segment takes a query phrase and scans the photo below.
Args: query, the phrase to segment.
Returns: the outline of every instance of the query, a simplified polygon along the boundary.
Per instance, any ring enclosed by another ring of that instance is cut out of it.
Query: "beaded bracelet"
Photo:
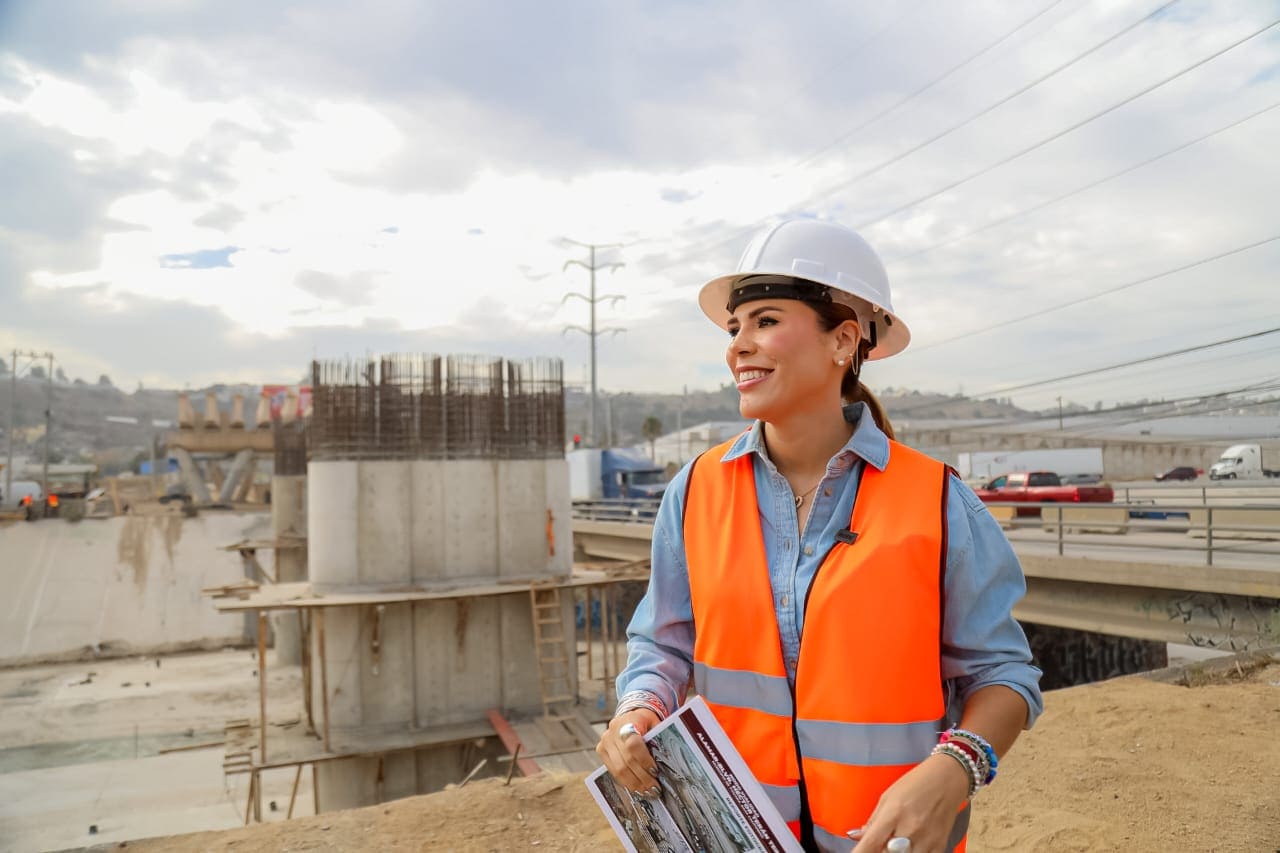
[[[988,785],[996,778],[999,761],[994,749],[986,739],[976,733],[964,729],[954,728],[943,734],[950,740],[958,739],[966,741],[982,751],[985,757],[988,768],[984,774],[983,785]]]
[[[981,784],[980,770],[970,757],[962,750],[951,743],[941,743],[932,748],[931,755],[945,754],[960,763],[968,778],[968,789],[965,799],[971,799],[975,795]]]
[[[981,749],[965,738],[955,736],[948,732],[944,732],[939,739],[939,743],[946,743],[958,748],[967,754],[978,769],[980,778],[985,781],[990,773],[990,766],[986,755]]]

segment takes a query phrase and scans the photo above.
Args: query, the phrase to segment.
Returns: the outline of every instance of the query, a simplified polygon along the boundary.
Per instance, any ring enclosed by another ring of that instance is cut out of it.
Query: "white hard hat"
[[[893,311],[888,280],[883,264],[869,244],[853,230],[839,224],[811,219],[793,219],[781,222],[758,233],[748,245],[739,262],[736,273],[718,277],[705,284],[699,295],[699,305],[707,316],[721,328],[727,329],[731,313],[728,306],[735,290],[748,287],[758,288],[755,298],[764,298],[770,290],[796,299],[793,285],[784,281],[797,279],[817,286],[815,295],[850,307],[857,315],[864,339],[874,344],[866,358],[871,359],[885,358],[904,350],[910,341],[909,330]]]

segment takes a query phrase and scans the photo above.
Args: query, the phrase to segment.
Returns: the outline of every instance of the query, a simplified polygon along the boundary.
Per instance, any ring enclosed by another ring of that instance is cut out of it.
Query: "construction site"
[[[173,472],[110,480],[86,505],[81,522],[10,523],[0,534],[14,592],[0,647],[0,793],[0,849],[237,849],[613,849],[618,844],[580,779],[599,764],[593,748],[616,702],[612,682],[625,661],[625,627],[648,572],[647,558],[576,543],[566,450],[563,368],[556,360],[427,355],[313,362],[309,385],[259,403],[249,420],[241,397],[222,408],[211,394],[198,415],[186,394],[177,398],[177,427],[164,437]],[[1280,761],[1271,733],[1280,705],[1280,671],[1273,653],[1181,662],[1153,678],[1135,677],[1051,692],[1045,719],[1021,740],[976,814],[971,849],[1162,850],[1159,822],[1138,819],[1141,798],[1194,803],[1180,827],[1182,849],[1258,850],[1280,836],[1280,810],[1256,784]],[[1163,665],[1164,643],[1115,640],[1097,678]],[[1208,744],[1202,733],[1226,725],[1235,734],[1230,745]],[[1100,765],[1117,793],[1114,800],[1096,801]],[[1221,829],[1229,808],[1242,817],[1235,829]]]

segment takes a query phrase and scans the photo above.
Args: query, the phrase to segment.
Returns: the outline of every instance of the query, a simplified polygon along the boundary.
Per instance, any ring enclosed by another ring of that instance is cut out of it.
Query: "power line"
[[[1054,0],[1046,6],[970,56],[933,79],[882,110],[855,127],[841,134],[831,141],[790,165],[785,171],[794,170],[812,161],[831,149],[840,145],[856,134],[873,125],[902,106],[923,94],[969,64],[995,48],[1060,4],[1063,0]]]
[[[1265,26],[1161,80],[1081,120],[979,170],[877,216],[854,225],[854,229],[861,229],[878,223],[956,188],[1028,154],[1132,102],[1211,61],[1273,28],[1280,23],[1278,19]],[[826,190],[810,198],[809,202],[829,195],[831,191]]]
[[[833,193],[847,188],[855,183],[892,165],[979,119],[1042,83],[1166,11],[1181,0],[1171,0],[1071,59],[1000,99],[962,121],[874,166],[814,195],[791,207],[793,212]],[[758,221],[745,228],[736,230],[730,236],[706,245],[701,251],[696,247],[685,252],[678,260],[659,268],[656,272],[686,261],[691,255],[730,244],[753,232],[762,223]],[[906,208],[899,208],[885,215],[882,220]],[[938,194],[959,185],[958,183],[940,190]],[[988,171],[1002,164],[998,163],[990,167]],[[968,180],[977,175],[973,175],[963,180]],[[1074,127],[1062,132],[1070,132]],[[1022,156],[1025,151],[1014,156]]]
[[[975,235],[1042,210],[1177,153],[1250,121],[1280,106],[1280,102],[1276,102],[1235,121],[1123,169],[1040,203],[952,236],[935,244],[904,254],[884,259],[888,263],[904,261],[966,239]]]
[[[1011,391],[1052,384],[1070,379],[1107,372],[1149,362],[1261,337],[1280,332],[1280,326],[1266,330],[1166,352],[1105,366],[1077,372],[1047,379],[1018,384],[983,393],[976,396],[988,396],[999,393],[1006,394]]]
[[[1060,310],[1087,302],[1203,265],[1280,240],[1280,235],[1275,235],[1259,241],[1235,248],[1180,266],[1041,309],[986,325],[979,329],[974,329],[925,345],[913,348],[904,354],[917,353],[936,348],[958,340],[965,339],[1016,323],[1046,315]]]
[[[1164,352],[1153,355],[1103,366],[1047,379],[1033,381],[1011,386],[1003,386],[966,395],[965,399],[976,401],[998,395],[1006,394],[1011,391],[1053,384],[1071,379],[1102,373],[1212,348],[1232,343],[1263,337],[1280,331],[1280,327],[1273,328],[1198,345]],[[907,414],[936,406],[936,402],[929,403],[897,410],[896,414]]]

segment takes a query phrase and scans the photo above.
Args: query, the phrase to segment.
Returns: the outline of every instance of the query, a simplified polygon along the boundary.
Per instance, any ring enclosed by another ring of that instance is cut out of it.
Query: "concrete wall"
[[[567,462],[556,460],[312,461],[308,467],[309,577],[314,588],[325,593],[405,587],[451,587],[463,584],[565,577],[571,572],[573,548]],[[324,611],[330,726],[346,742],[360,738],[360,730],[419,729],[478,720],[492,707],[518,713],[542,712],[528,587],[508,595],[395,604],[330,607]],[[464,776],[475,745],[447,745],[389,755],[382,759],[366,758],[339,759],[319,766],[318,786],[321,810],[355,807],[437,789]],[[573,637],[572,596],[564,594],[562,616],[566,637]],[[314,707],[323,707],[322,678],[312,681]],[[313,631],[313,660],[319,658],[319,635]]]
[[[118,517],[74,523],[54,519],[0,526],[0,583],[6,591],[0,609],[0,665],[107,655],[156,653],[189,648],[213,648],[246,641],[245,617],[218,614],[199,590],[244,579],[239,554],[219,550],[219,546],[269,534],[270,522],[266,513],[205,513],[190,519],[179,515]]]
[[[1043,449],[1071,447],[1101,447],[1103,451],[1104,476],[1110,480],[1152,479],[1155,473],[1180,465],[1189,465],[1207,470],[1231,443],[1245,443],[1244,439],[1209,441],[1168,439],[1157,442],[1149,441],[1079,437],[1047,431],[1038,433],[986,433],[974,430],[950,429],[915,430],[908,428],[897,431],[899,440],[950,464],[957,464],[959,452]],[[1280,458],[1280,441],[1261,441],[1265,458]]]
[[[558,460],[524,460],[313,461],[308,466],[309,577],[317,591],[351,588],[372,589],[456,581],[525,580],[568,575],[573,564],[567,462]],[[553,538],[559,545],[554,556],[548,555],[547,512],[552,514]]]

